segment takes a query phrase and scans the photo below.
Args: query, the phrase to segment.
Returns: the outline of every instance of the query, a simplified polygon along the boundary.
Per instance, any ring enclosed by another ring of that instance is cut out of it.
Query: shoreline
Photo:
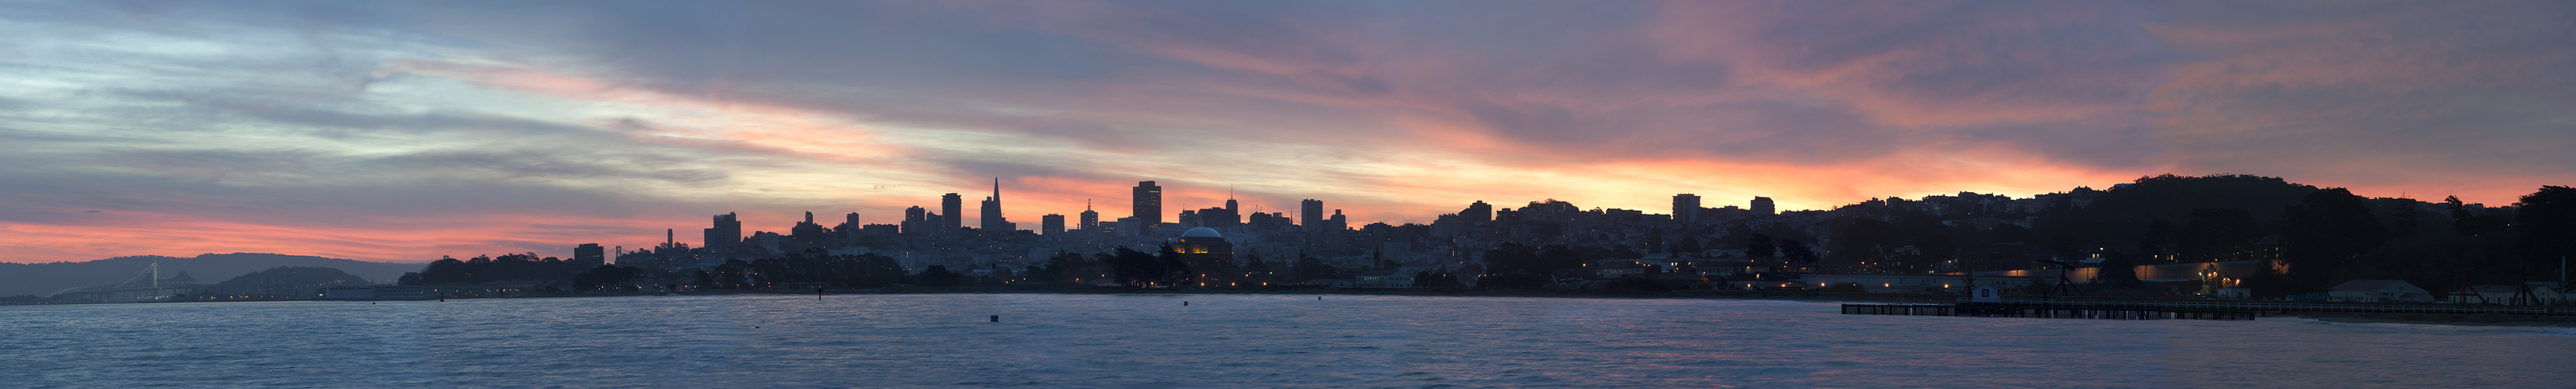
[[[1358,296],[1472,297],[1740,300],[1763,300],[1820,303],[1917,303],[1950,304],[1958,297],[1949,295],[1850,293],[1803,291],[1691,290],[1651,292],[1511,290],[1295,289],[1155,289],[1145,290],[1114,288],[1087,289],[996,287],[973,287],[949,289],[936,289],[917,287],[892,287],[875,289],[827,291],[824,295],[1008,294],[1171,295],[1335,295]],[[2293,317],[2333,323],[2362,324],[2409,324],[2495,327],[2576,328],[2576,317],[2498,314],[2290,312],[2263,317]],[[447,297],[460,300],[609,297],[650,297],[664,294],[553,294],[500,297]],[[440,301],[436,298],[419,299],[363,299],[341,300],[303,299],[292,300],[182,301],[131,302],[144,304],[161,303],[279,302],[284,301],[349,302]],[[776,295],[814,295],[807,293],[767,290],[725,290],[676,293],[676,296]],[[126,303],[24,304],[44,305],[126,304]]]

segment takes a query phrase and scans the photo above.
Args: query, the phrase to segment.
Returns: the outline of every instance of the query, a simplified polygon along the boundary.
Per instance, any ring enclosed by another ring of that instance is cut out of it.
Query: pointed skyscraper
[[[982,202],[982,219],[979,227],[989,233],[1006,232],[1016,229],[1003,216],[1001,208],[998,177],[995,177],[993,185],[993,194]]]

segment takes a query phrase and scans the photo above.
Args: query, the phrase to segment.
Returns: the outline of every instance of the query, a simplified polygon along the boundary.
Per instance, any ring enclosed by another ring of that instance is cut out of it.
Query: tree
[[[576,288],[580,290],[625,290],[629,283],[635,280],[637,276],[643,273],[642,269],[609,265],[601,265],[576,275],[574,279]]]
[[[1340,271],[1316,258],[1306,256],[1301,252],[1297,260],[1293,265],[1295,277],[1292,281],[1299,282],[1322,279],[1332,279]]]
[[[2460,234],[2474,237],[2502,232],[2506,230],[2507,220],[2489,213],[2483,213],[2470,209],[2460,200],[2454,196],[2449,196],[2444,200],[2454,220],[2453,225],[2454,231]]]
[[[1164,244],[1158,251],[1155,257],[1166,271],[1165,281],[1170,285],[1183,285],[1198,279],[1201,275],[1200,271],[1208,271],[1213,269],[1193,269],[1180,255],[1177,251],[1168,244]]]
[[[2143,282],[2139,279],[2135,268],[2136,263],[2124,255],[2114,255],[2102,262],[2097,274],[2097,280],[2109,287],[2115,289],[2134,289],[2144,287]]]
[[[2557,186],[2545,186],[2534,193],[2521,197],[2515,205],[2519,209],[2512,226],[2519,234],[2520,249],[2524,254],[2526,271],[2533,269],[2549,269],[2557,267],[2557,259],[2576,254],[2576,188]]]
[[[1536,250],[1516,242],[1504,242],[1491,249],[1486,250],[1484,254],[1485,273],[1476,285],[1481,288],[1502,289],[1515,289],[1536,288],[1546,285],[1551,279],[1551,271],[1542,263]]]
[[[1123,247],[1115,249],[1110,259],[1113,274],[1117,281],[1131,287],[1168,286],[1177,286],[1188,281],[1188,276],[1194,275],[1188,267],[1178,259],[1178,254],[1174,252],[1167,245],[1157,253],[1147,253]]]
[[[944,265],[927,265],[920,275],[922,285],[930,287],[945,287],[957,285],[962,275],[951,271]]]
[[[428,284],[469,284],[479,282],[472,273],[472,267],[465,262],[449,257],[443,257],[441,259],[430,263],[421,273],[421,282]]]
[[[1586,264],[1586,259],[1567,246],[1559,244],[1551,244],[1541,248],[1538,254],[1538,260],[1544,272],[1553,273],[1558,270],[1583,268]]]
[[[2297,290],[2320,290],[2329,287],[2344,264],[2382,243],[2386,234],[2384,227],[2367,207],[2363,199],[2342,188],[2316,191],[2303,199],[2300,204],[2287,207],[2284,212],[2283,235],[2287,243],[2283,259],[2290,264],[2289,280]]]
[[[2421,213],[2414,205],[2417,201],[2405,198],[2401,198],[2397,200],[2398,207],[2392,211],[2390,225],[2392,238],[2408,238],[2416,235],[2421,229],[2419,213]]]
[[[1780,249],[1783,259],[1795,263],[1814,263],[1817,259],[1816,255],[1806,244],[1793,240],[1789,240],[1783,239],[1780,244]]]
[[[1770,237],[1763,234],[1756,233],[1751,235],[1747,244],[1746,255],[1747,258],[1757,260],[1766,260],[1775,257],[1776,249],[1776,242]]]
[[[1684,237],[1679,239],[1670,246],[1673,254],[1679,257],[1696,257],[1705,251],[1697,238]]]
[[[2242,209],[2224,208],[2205,208],[2191,210],[2191,219],[2175,231],[2172,250],[2181,258],[2181,262],[2204,262],[2240,259],[2238,254],[2248,252],[2247,247],[2264,236],[2262,227],[2251,214]]]

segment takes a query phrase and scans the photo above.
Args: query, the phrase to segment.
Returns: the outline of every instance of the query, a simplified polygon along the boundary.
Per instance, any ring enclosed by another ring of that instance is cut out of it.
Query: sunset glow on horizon
[[[1046,2],[276,2],[272,3],[80,2],[18,4],[1,10],[0,96],[0,262],[80,261],[119,256],[265,252],[400,263],[523,251],[561,257],[583,242],[637,249],[660,243],[667,228],[693,246],[712,215],[739,211],[746,231],[785,231],[809,211],[826,226],[855,211],[866,224],[896,224],[906,207],[938,208],[941,193],[964,195],[969,218],[998,177],[1008,219],[1029,230],[1046,214],[1128,216],[1129,186],[1153,180],[1165,188],[1164,215],[1241,200],[1247,210],[1294,213],[1299,199],[1318,199],[1361,223],[1425,223],[1477,200],[1508,208],[1544,199],[1665,214],[1675,193],[1697,193],[1713,208],[1770,196],[1785,210],[1823,209],[1878,198],[1976,192],[2023,197],[2158,175],[2254,174],[2377,196],[2508,205],[2543,185],[2576,185],[2576,4],[2565,2],[1427,2]]]

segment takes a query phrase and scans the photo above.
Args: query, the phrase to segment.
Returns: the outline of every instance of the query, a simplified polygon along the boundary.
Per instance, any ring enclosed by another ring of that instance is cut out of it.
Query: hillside
[[[389,282],[404,273],[419,271],[423,265],[376,262],[309,256],[257,253],[234,253],[230,254],[206,254],[188,258],[157,256],[130,256],[78,262],[59,262],[34,264],[0,263],[0,296],[43,295],[70,288],[115,284],[132,279],[157,260],[165,277],[185,271],[198,280],[226,280],[257,271],[280,267],[327,267],[378,282]]]
[[[323,267],[280,267],[246,274],[215,284],[202,292],[208,296],[257,296],[264,297],[308,295],[314,290],[340,286],[363,286],[372,284],[361,278],[333,268]]]

